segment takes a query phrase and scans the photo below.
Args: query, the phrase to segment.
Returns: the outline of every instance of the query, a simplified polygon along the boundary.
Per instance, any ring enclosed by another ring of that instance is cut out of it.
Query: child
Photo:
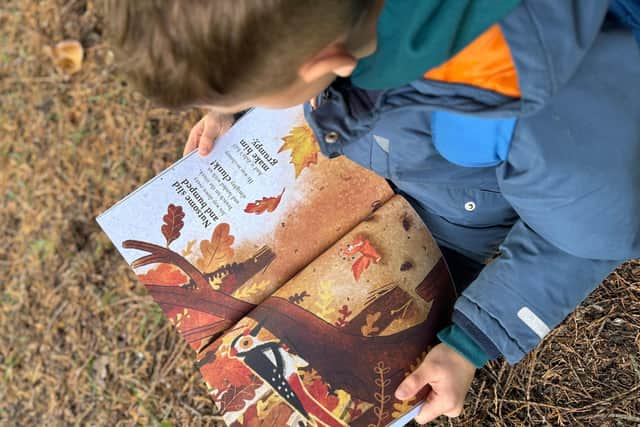
[[[480,0],[409,1],[405,0],[194,0],[189,2],[139,0],[112,3],[120,50],[128,73],[145,94],[169,107],[200,106],[211,110],[192,130],[184,151],[210,152],[215,139],[233,123],[231,114],[255,106],[281,108],[307,101],[306,116],[328,157],[344,155],[386,177],[413,204],[440,245],[460,288],[470,283],[456,302],[452,325],[439,334],[441,341],[395,392],[398,398],[407,399],[428,383],[433,389],[416,420],[423,423],[441,415],[458,416],[476,368],[501,355],[512,364],[524,357],[589,294],[600,281],[622,261],[640,256],[640,49],[634,36],[639,14],[632,1]]]

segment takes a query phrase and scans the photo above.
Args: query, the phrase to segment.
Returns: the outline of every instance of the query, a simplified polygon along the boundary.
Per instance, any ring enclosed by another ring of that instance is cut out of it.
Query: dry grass
[[[3,0],[0,6],[0,180],[2,206],[0,218],[0,425],[215,425],[214,409],[194,365],[192,352],[173,331],[93,220],[96,215],[179,157],[190,125],[198,119],[198,112],[174,113],[154,108],[130,90],[115,73],[109,51],[102,37],[103,22],[97,4],[89,0]],[[636,425],[640,419],[640,262],[627,262],[526,360],[514,367],[496,361],[480,372],[469,395],[464,416],[454,423],[464,425]],[[41,49],[65,38],[80,39],[86,50],[86,61],[81,72],[67,80],[58,75]]]

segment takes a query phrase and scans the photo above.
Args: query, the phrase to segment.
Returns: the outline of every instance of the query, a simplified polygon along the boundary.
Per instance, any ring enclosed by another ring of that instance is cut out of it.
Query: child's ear
[[[298,73],[304,82],[311,82],[329,74],[334,74],[341,77],[347,77],[351,75],[357,64],[357,59],[346,50],[345,46],[341,43],[332,43],[307,61],[299,68]]]

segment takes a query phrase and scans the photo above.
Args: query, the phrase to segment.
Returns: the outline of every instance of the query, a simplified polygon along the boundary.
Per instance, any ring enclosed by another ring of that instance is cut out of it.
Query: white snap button
[[[326,133],[324,139],[326,143],[331,144],[332,144],[338,141],[339,137],[339,134],[336,132],[333,131]]]
[[[469,201],[465,203],[464,207],[466,211],[471,212],[475,210],[476,209],[476,205],[475,202],[471,201]]]

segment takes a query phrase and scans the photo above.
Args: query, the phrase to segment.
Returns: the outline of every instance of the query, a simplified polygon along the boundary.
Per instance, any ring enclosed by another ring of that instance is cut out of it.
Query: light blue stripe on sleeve
[[[434,146],[444,158],[457,165],[468,167],[483,167],[494,166],[507,159],[507,157],[516,123],[516,118],[483,118],[443,111],[433,111],[432,116],[432,134]]]

